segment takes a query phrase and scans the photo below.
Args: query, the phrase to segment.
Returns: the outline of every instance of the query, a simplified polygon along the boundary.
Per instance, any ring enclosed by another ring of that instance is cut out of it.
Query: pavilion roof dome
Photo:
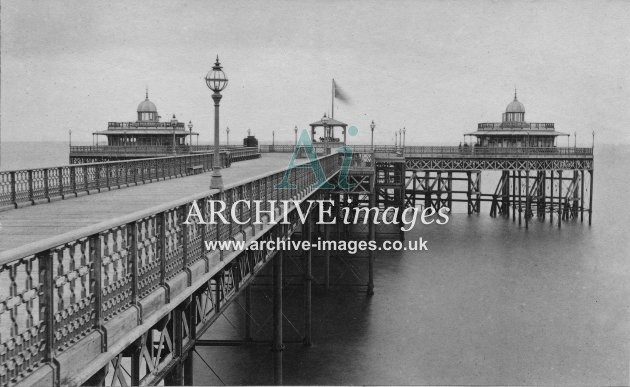
[[[519,101],[517,100],[517,96],[515,91],[514,99],[506,108],[506,113],[525,113],[525,109],[523,104]]]
[[[147,90],[145,98],[145,100],[143,101],[138,105],[137,112],[153,112],[157,113],[157,109],[155,104],[151,101],[149,100],[148,95],[148,90]]]

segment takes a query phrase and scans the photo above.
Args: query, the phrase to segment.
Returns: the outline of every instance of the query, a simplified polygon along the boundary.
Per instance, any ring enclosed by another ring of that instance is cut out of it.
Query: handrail
[[[276,171],[255,179],[228,185],[223,191],[211,190],[113,219],[0,253],[0,322],[0,377],[0,386],[18,383],[44,364],[54,363],[84,337],[101,328],[105,322],[131,308],[156,289],[183,272],[189,273],[202,260],[207,260],[207,253],[202,247],[205,240],[227,240],[243,233],[252,226],[251,210],[242,205],[236,210],[240,220],[250,217],[249,222],[244,224],[231,223],[214,225],[195,223],[191,225],[182,224],[190,207],[196,199],[204,214],[208,214],[210,200],[221,199],[229,207],[239,199],[262,200],[264,212],[270,210],[270,199],[283,200],[296,199],[317,188],[315,184],[320,182],[311,168],[294,168],[287,179],[292,188],[282,189],[275,188],[284,178],[285,170]],[[312,162],[320,162],[326,179],[339,172],[341,156],[334,154]],[[105,342],[101,348],[111,347],[114,343]],[[206,261],[205,268],[206,274],[212,269]]]
[[[122,154],[126,155],[143,154],[167,155],[176,154],[184,154],[193,152],[210,151],[214,151],[214,145],[179,145],[173,148],[173,146],[145,145],[129,145],[125,146],[117,145],[104,145],[100,146],[70,146],[70,154],[76,156],[83,154],[114,154],[118,155]],[[237,149],[257,149],[254,147],[246,147],[235,145],[220,145],[221,151]]]
[[[507,156],[538,155],[592,155],[592,148],[558,147],[515,147],[495,148],[475,146],[407,146],[403,147],[399,146],[379,145],[346,145],[356,152],[371,152],[373,148],[376,153],[402,153],[404,150],[404,155],[413,157],[418,156],[437,156],[456,155],[469,156],[473,155],[484,156],[503,155]],[[295,150],[295,145],[259,145],[260,153],[270,152],[291,153]],[[321,147],[323,143],[316,143],[315,147]]]
[[[460,147],[450,146],[407,146],[404,150],[406,156],[437,156],[446,155],[483,156],[503,155],[506,156],[525,156],[548,155],[557,155],[561,156],[574,155],[592,155],[592,148],[575,148],[571,147],[567,148],[557,147],[516,147],[494,148],[475,146],[464,146]]]
[[[550,131],[554,131],[555,127],[554,123],[533,123],[513,121],[508,121],[504,122],[498,122],[478,123],[478,130],[501,130],[507,128],[519,128],[523,129],[526,128],[530,130]]]
[[[213,160],[213,153],[198,153],[192,154],[164,157],[65,165],[56,167],[5,171],[0,171],[0,207],[17,206],[24,204],[33,204],[39,201],[48,201],[58,198],[75,197],[80,194],[109,189],[156,180],[187,175],[189,171],[189,167],[201,165],[204,171],[212,170]],[[256,148],[243,148],[221,152],[221,166],[229,166],[232,162],[250,158],[258,154]]]

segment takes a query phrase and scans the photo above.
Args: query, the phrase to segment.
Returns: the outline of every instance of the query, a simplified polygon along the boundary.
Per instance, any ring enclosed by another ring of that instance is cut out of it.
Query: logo
[[[315,188],[331,189],[336,187],[333,184],[329,183],[307,130],[303,129],[300,135],[288,166],[281,182],[275,185],[275,189],[289,189],[296,188],[295,184],[289,182],[290,174],[296,169],[311,169],[318,181],[312,185]],[[336,149],[338,153],[343,154],[343,159],[339,174],[337,186],[344,190],[348,190],[354,186],[347,181],[348,172],[352,161],[353,152],[352,148],[344,145]],[[306,156],[310,161],[304,164],[296,165],[295,160],[300,157],[301,152],[305,152]],[[347,130],[348,135],[354,136],[358,133],[358,129],[354,126],[350,126]]]

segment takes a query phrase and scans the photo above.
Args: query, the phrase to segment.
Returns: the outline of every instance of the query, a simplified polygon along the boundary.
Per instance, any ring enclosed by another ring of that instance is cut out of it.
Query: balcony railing
[[[274,172],[246,183],[229,186],[222,192],[214,190],[120,217],[109,221],[0,253],[0,386],[15,385],[47,364],[59,364],[62,377],[68,373],[67,354],[80,343],[94,338],[95,332],[106,330],[110,321],[132,309],[138,313],[137,324],[142,322],[142,308],[136,307],[183,273],[197,277],[210,275],[218,269],[210,264],[229,265],[231,261],[223,258],[231,252],[205,251],[204,241],[224,241],[245,234],[256,218],[252,213],[253,206],[239,206],[236,215],[241,220],[249,218],[249,222],[211,225],[198,223],[187,225],[182,222],[194,200],[208,217],[212,200],[223,200],[229,208],[239,199],[261,200],[265,211],[270,212],[270,200],[284,200],[301,198],[315,190],[319,179],[311,169],[297,168],[292,171],[288,182],[295,188],[283,189],[274,188],[283,180],[285,171]],[[114,331],[107,335],[98,335],[102,352],[128,340],[137,330],[122,333]],[[326,178],[331,178],[340,168],[340,156],[332,155],[319,159]],[[99,356],[98,349],[73,357],[86,366]]]
[[[506,122],[480,123],[478,125],[478,130],[501,130],[518,128],[520,129],[537,130],[541,130],[554,131],[554,123],[534,123],[518,122],[510,121]]]
[[[160,122],[148,121],[146,122],[108,122],[108,128],[117,129],[131,129],[147,127],[154,128],[152,127],[165,128],[174,128],[172,127],[180,128],[184,128],[184,122],[170,123],[172,122]]]

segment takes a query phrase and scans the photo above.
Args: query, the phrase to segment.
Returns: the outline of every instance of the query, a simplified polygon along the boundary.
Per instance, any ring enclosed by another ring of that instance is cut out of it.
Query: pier
[[[511,216],[526,225],[534,219],[562,222],[592,220],[593,148],[520,148],[516,149],[361,145],[342,148],[316,161],[309,161],[289,173],[290,189],[275,188],[284,178],[289,155],[271,156],[280,169],[266,174],[258,161],[241,161],[224,170],[226,185],[225,190],[207,190],[209,173],[194,174],[187,168],[200,162],[209,171],[210,162],[197,160],[211,155],[192,155],[123,162],[117,161],[38,170],[2,172],[2,252],[0,256],[0,354],[0,385],[112,385],[193,384],[193,350],[198,345],[235,345],[229,342],[203,340],[202,335],[237,298],[245,298],[245,315],[249,315],[250,286],[263,271],[271,281],[263,281],[273,294],[273,309],[269,311],[275,333],[267,339],[273,351],[275,383],[282,383],[283,316],[282,300],[289,285],[302,289],[291,296],[304,298],[304,315],[300,341],[307,346],[316,338],[311,337],[311,290],[315,283],[325,287],[348,284],[335,284],[335,261],[360,271],[353,286],[360,286],[368,295],[374,293],[374,251],[362,257],[326,253],[314,260],[311,249],[295,256],[282,251],[225,250],[207,251],[204,241],[246,241],[330,238],[341,240],[362,235],[371,239],[404,239],[404,233],[392,228],[338,224],[317,226],[304,206],[308,221],[302,225],[294,205],[285,215],[290,224],[270,224],[268,215],[262,226],[250,222],[212,225],[182,223],[194,202],[208,215],[210,200],[223,200],[229,206],[239,200],[280,200],[333,199],[335,215],[345,206],[451,208],[454,201],[467,203],[468,214],[480,214],[482,201],[490,204],[490,216]],[[493,171],[502,174],[497,186],[482,187],[482,174]],[[319,162],[332,189],[319,188],[313,162]],[[246,219],[252,207],[239,206],[237,219]],[[466,190],[454,189],[458,181],[465,182]],[[340,178],[350,185],[339,189]]]

